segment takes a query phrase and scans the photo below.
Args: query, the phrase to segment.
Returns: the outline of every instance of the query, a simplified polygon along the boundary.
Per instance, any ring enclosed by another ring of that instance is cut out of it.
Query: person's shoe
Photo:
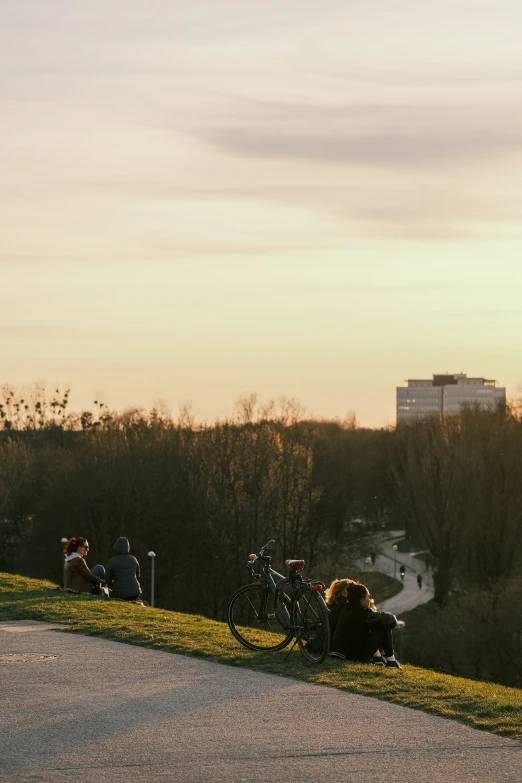
[[[386,661],[384,657],[382,656],[374,656],[371,661],[372,666],[373,665],[380,666],[384,666],[386,665]]]
[[[387,660],[386,663],[386,667],[389,668],[398,669],[402,669],[402,668],[400,664],[397,660],[393,660],[391,661]]]
[[[331,657],[335,657],[341,659],[346,660],[346,656],[338,652],[333,651],[329,653],[330,658]]]

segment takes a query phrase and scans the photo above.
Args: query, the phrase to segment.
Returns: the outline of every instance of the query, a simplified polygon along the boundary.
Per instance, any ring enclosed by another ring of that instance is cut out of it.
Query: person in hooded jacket
[[[139,599],[141,596],[141,589],[139,581],[140,573],[139,564],[136,558],[129,554],[130,550],[130,544],[126,537],[119,537],[113,547],[116,555],[110,559],[106,567],[106,580],[108,587],[112,590],[111,595],[114,597],[130,601]]]
[[[396,627],[397,621],[393,614],[375,609],[372,597],[365,585],[358,582],[353,582],[347,586],[347,601],[343,604],[331,645],[330,656],[342,658],[346,658],[356,661],[399,669],[401,668],[394,654],[392,629]]]
[[[66,543],[63,551],[65,556],[64,571],[64,588],[78,592],[91,593],[97,588],[105,584],[104,579],[92,572],[88,567],[85,561],[89,548],[89,544],[86,538],[82,537],[72,537]]]

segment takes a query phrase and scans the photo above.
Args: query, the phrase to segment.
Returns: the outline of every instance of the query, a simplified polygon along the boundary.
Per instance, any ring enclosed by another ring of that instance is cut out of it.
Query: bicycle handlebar
[[[263,558],[268,556],[272,545],[276,542],[272,539],[263,546],[260,551],[258,555],[259,558]]]

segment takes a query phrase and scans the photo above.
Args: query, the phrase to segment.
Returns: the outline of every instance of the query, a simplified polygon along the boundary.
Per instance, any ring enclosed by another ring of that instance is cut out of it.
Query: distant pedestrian
[[[89,550],[89,545],[88,540],[84,537],[72,537],[67,542],[64,548],[65,561],[64,566],[64,588],[77,592],[90,593],[94,591],[99,591],[99,587],[105,584],[104,579],[94,574],[88,567],[85,560]]]
[[[113,549],[117,554],[109,560],[106,569],[106,579],[108,587],[112,589],[112,597],[119,598],[130,601],[138,600],[141,596],[141,589],[139,581],[140,575],[139,563],[135,557],[129,554],[130,550],[130,545],[127,537],[119,537],[115,543]]]
[[[405,575],[405,567],[402,563],[400,567],[400,572],[401,580],[404,581]]]
[[[374,552],[373,551],[370,555],[372,566],[374,566],[376,561],[376,553]]]
[[[417,583],[420,590],[422,588],[423,578],[421,574],[419,573],[417,576]]]

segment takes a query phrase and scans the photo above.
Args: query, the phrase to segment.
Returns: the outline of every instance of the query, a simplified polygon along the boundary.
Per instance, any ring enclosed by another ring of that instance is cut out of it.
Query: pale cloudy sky
[[[394,423],[395,388],[406,378],[447,371],[494,377],[513,394],[522,382],[522,6],[519,0],[395,0],[264,0],[263,4],[240,0],[0,0],[0,380],[19,386],[41,380],[72,385],[73,408],[88,407],[101,392],[109,406],[149,405],[161,397],[174,412],[189,400],[202,419],[225,414],[239,394],[256,390],[265,400],[282,395],[297,398],[312,414],[331,417],[355,411],[362,425]]]

